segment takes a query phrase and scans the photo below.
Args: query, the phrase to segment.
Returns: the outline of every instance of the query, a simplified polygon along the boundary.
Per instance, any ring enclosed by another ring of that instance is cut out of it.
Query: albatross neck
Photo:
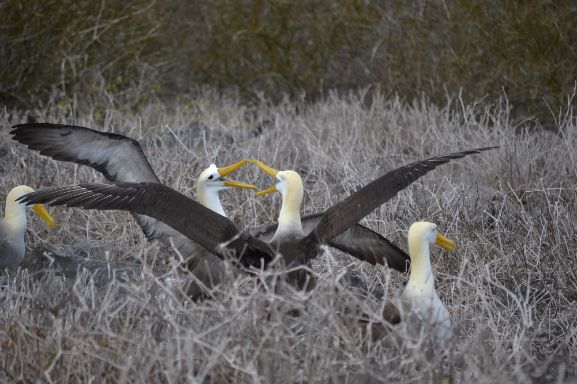
[[[13,230],[24,231],[26,228],[27,220],[27,216],[26,207],[16,202],[13,195],[9,194],[6,199],[5,210],[5,223],[9,225]]]
[[[290,235],[302,235],[303,231],[301,222],[300,209],[302,201],[302,193],[296,193],[291,193],[283,194],[283,203],[279,214],[277,230],[273,238],[275,241],[279,236]]]
[[[221,215],[227,217],[223,207],[219,197],[219,191],[207,191],[206,188],[199,186],[197,189],[197,195],[200,203],[204,206]]]
[[[431,296],[435,293],[434,280],[430,259],[430,246],[428,242],[418,239],[413,239],[409,243],[409,252],[411,260],[411,270],[409,280],[405,290],[410,296]]]

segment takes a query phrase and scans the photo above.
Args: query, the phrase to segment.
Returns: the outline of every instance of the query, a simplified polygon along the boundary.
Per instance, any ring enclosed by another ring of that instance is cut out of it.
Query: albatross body
[[[35,191],[31,188],[23,184],[12,189],[7,195],[6,200],[4,214],[4,218],[0,219],[0,270],[7,269],[14,269],[20,265],[25,255],[25,235],[27,223],[27,213],[31,207],[27,207],[25,204],[19,203],[16,200],[25,195]],[[55,221],[41,204],[35,204],[32,208],[52,229],[55,225]]]
[[[436,245],[451,252],[455,250],[455,243],[447,238],[439,232],[435,224],[427,222],[417,222],[411,225],[408,234],[409,253],[411,260],[411,267],[409,280],[400,297],[400,309],[390,301],[385,304],[382,314],[383,323],[377,319],[371,319],[362,314],[358,319],[359,324],[365,329],[369,330],[373,340],[378,340],[389,334],[391,324],[401,328],[405,332],[400,334],[403,342],[409,341],[415,346],[421,346],[424,340],[432,341],[435,346],[442,346],[453,334],[452,323],[447,309],[436,292],[430,257],[430,245]]]
[[[452,334],[452,326],[448,311],[436,292],[430,257],[430,245],[437,245],[451,252],[455,250],[455,244],[439,232],[435,224],[427,222],[416,222],[410,227],[408,235],[409,253],[411,260],[411,268],[409,280],[401,296],[401,300],[404,310],[408,315],[412,333],[424,328],[423,325],[428,324],[434,335],[437,342],[445,342]]]
[[[13,139],[44,155],[54,159],[89,166],[103,174],[107,180],[114,182],[140,182],[161,183],[147,159],[138,141],[122,135],[94,130],[84,127],[44,123],[17,124],[11,132]],[[219,282],[223,267],[221,262],[216,256],[206,251],[196,243],[164,223],[146,215],[132,214],[149,241],[156,239],[173,249],[180,260],[186,262],[189,269],[204,286],[211,287]],[[256,189],[253,185],[223,179],[246,163],[242,161],[227,167],[219,168],[212,164],[200,174],[196,185],[197,195],[201,204],[221,215],[226,216],[218,194],[222,191],[234,187]],[[191,293],[193,297],[197,294]]]
[[[291,170],[283,171],[278,171],[271,168],[258,161],[253,161],[253,163],[278,180],[276,184],[266,190],[257,193],[259,196],[278,191],[282,194],[283,199],[281,208],[278,219],[278,226],[269,244],[283,255],[290,255],[292,252],[286,250],[287,246],[291,247],[305,237],[302,226],[300,212],[301,207],[304,194],[304,189],[301,177],[297,172]],[[314,286],[314,278],[305,270],[297,270],[289,274],[289,281],[293,280],[299,287],[310,287]],[[293,260],[289,259],[285,256],[285,262],[289,267],[293,267],[297,265],[308,265],[308,260],[300,259],[299,254],[294,254],[299,259]]]
[[[139,182],[160,183],[137,141],[121,135],[97,131],[87,128],[75,126],[43,123],[17,124],[11,132],[13,139],[44,155],[57,160],[72,162],[89,166],[102,173],[110,182]],[[190,260],[189,268],[204,283],[211,286],[209,280],[214,278],[223,269],[220,260],[209,252],[205,252],[198,244],[167,225],[147,215],[132,214],[149,240],[158,239],[163,243],[172,246],[179,258]],[[365,260],[381,259],[385,254],[390,267],[403,272],[408,270],[408,255],[379,234],[359,224],[354,224],[329,241],[328,245]],[[214,182],[238,168],[233,166],[221,168],[212,165],[199,175],[197,183],[197,198],[201,204],[226,217],[218,194],[225,187]],[[266,242],[270,241],[279,226],[276,222],[250,231],[251,235]],[[323,217],[322,213],[302,217],[301,221],[304,234],[308,235],[318,224]],[[177,213],[182,214],[182,208]]]
[[[104,210],[124,210],[152,217],[165,223],[196,242],[220,258],[231,257],[244,265],[257,266],[271,262],[279,252],[288,263],[305,264],[318,255],[323,244],[327,244],[351,227],[376,208],[390,199],[413,182],[437,167],[450,161],[485,151],[494,147],[475,149],[438,156],[412,163],[391,171],[375,180],[324,212],[311,232],[301,238],[297,216],[296,207],[302,199],[288,187],[290,180],[283,177],[293,173],[281,173],[273,169],[278,183],[272,188],[282,191],[284,182],[287,186],[283,198],[289,208],[281,211],[279,227],[271,243],[265,242],[240,229],[228,219],[208,209],[197,202],[161,184],[155,183],[120,183],[112,185],[88,184],[66,187],[51,188],[24,196],[21,201],[28,204],[39,203]],[[386,264],[386,257],[372,255],[363,261]]]

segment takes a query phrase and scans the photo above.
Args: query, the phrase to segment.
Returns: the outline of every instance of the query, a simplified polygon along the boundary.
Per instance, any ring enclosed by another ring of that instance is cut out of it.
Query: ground
[[[511,122],[506,103],[482,110],[457,103],[442,109],[423,101],[410,104],[361,95],[333,96],[315,103],[284,102],[279,105],[262,104],[247,108],[233,98],[207,93],[180,107],[152,104],[136,115],[111,107],[102,114],[74,110],[74,103],[24,112],[0,110],[0,191],[24,183],[36,188],[104,180],[100,174],[88,168],[47,159],[10,140],[9,128],[33,116],[37,121],[75,124],[124,134],[139,140],[160,180],[184,194],[194,195],[194,179],[211,162],[226,166],[243,158],[257,158],[278,169],[293,169],[301,174],[306,188],[303,214],[322,211],[373,179],[398,166],[433,155],[495,144],[497,149],[437,168],[362,221],[406,250],[406,232],[411,223],[420,219],[435,222],[459,247],[453,255],[436,248],[432,255],[437,289],[455,324],[456,337],[441,351],[424,342],[418,346],[403,343],[403,331],[389,327],[375,337],[376,328],[357,320],[363,316],[379,326],[384,302],[398,299],[408,275],[363,263],[330,249],[313,264],[321,284],[309,293],[258,288],[254,279],[234,270],[212,300],[196,303],[182,299],[178,276],[156,277],[147,272],[149,266],[170,264],[171,252],[158,244],[148,242],[128,213],[51,208],[59,227],[49,231],[37,218],[29,215],[28,248],[49,247],[61,254],[80,254],[90,258],[142,263],[146,267],[141,280],[95,286],[86,274],[71,282],[55,275],[38,281],[25,274],[4,278],[0,294],[1,381],[96,382],[443,382],[563,382],[577,376],[576,164],[577,132],[573,115],[558,116],[559,133],[538,130],[529,122]],[[230,217],[245,228],[276,220],[281,196],[254,197],[250,191],[233,190],[221,194]],[[347,266],[356,268],[371,286],[383,286],[387,300],[360,297],[348,289],[340,277]],[[271,178],[249,165],[233,178],[268,188]]]

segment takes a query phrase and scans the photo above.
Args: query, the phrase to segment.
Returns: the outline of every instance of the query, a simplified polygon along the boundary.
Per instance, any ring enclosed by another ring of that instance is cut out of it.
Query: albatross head
[[[272,186],[265,190],[260,191],[255,195],[260,196],[275,192],[280,192],[283,197],[282,207],[279,216],[279,224],[275,238],[282,233],[295,233],[302,234],[302,227],[300,215],[300,210],[304,194],[304,189],[302,180],[300,176],[297,172],[290,170],[280,171],[270,167],[257,160],[253,160],[250,162],[256,165],[272,177],[276,178],[276,183]]]
[[[35,191],[31,187],[24,185],[20,185],[13,188],[8,194],[6,198],[5,215],[5,219],[14,226],[23,227],[25,228],[26,224],[26,213],[31,209],[40,216],[40,217],[50,228],[54,228],[57,224],[42,204],[35,204],[31,206],[27,206],[23,203],[16,202],[16,200],[25,195]]]
[[[248,161],[242,160],[230,166],[218,168],[215,164],[212,164],[201,173],[197,182],[197,189],[204,189],[208,191],[217,193],[223,190],[229,189],[234,187],[239,188],[243,188],[257,190],[256,186],[252,185],[225,179],[226,176],[242,167]]]
[[[255,195],[260,196],[275,192],[280,192],[283,197],[283,209],[291,210],[291,212],[296,213],[300,216],[300,209],[304,194],[304,189],[302,180],[300,176],[297,172],[290,170],[280,171],[266,165],[258,160],[249,161],[255,165],[256,165],[272,177],[276,178],[276,183],[272,186],[265,190],[260,191]]]
[[[231,188],[243,188],[257,190],[256,186],[235,181],[225,179],[226,176],[242,167],[248,161],[242,160],[234,164],[226,167],[218,167],[214,164],[212,164],[201,173],[197,181],[197,195],[200,203],[212,210],[226,217],[219,198],[219,192]]]
[[[299,174],[291,170],[287,170],[285,171],[279,171],[276,175],[276,184],[267,189],[257,192],[257,196],[260,196],[274,192],[280,192],[283,197],[283,204],[288,204],[292,209],[300,212],[300,208],[303,199],[304,191],[302,180]]]
[[[412,224],[409,230],[408,236],[409,248],[420,248],[419,245],[424,244],[432,244],[437,245],[451,252],[455,250],[456,246],[454,242],[443,235],[437,230],[436,224],[428,222],[417,222]],[[413,258],[412,253],[410,258]]]

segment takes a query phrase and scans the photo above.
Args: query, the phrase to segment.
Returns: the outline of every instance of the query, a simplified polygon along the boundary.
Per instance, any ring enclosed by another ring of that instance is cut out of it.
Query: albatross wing
[[[26,145],[31,149],[37,151],[42,155],[50,157],[56,160],[76,163],[89,166],[100,172],[110,181],[135,182],[160,182],[149,163],[139,144],[136,140],[118,134],[96,131],[88,128],[76,126],[45,123],[28,123],[14,126],[11,132],[14,140]]]
[[[360,260],[368,262],[372,264],[384,264],[382,259],[386,260],[389,267],[402,272],[407,272],[410,264],[409,256],[401,249],[378,233],[364,226],[357,223],[332,239],[328,241],[328,245],[341,251],[347,253]],[[252,235],[266,242],[270,242],[278,226],[278,223],[272,223],[252,231]],[[323,217],[323,213],[318,213],[305,216],[301,218],[302,226],[305,236],[311,233]]]
[[[13,126],[12,139],[26,145],[32,150],[38,151],[42,155],[58,160],[89,166],[103,174],[107,180],[115,182],[148,182],[161,183],[148,161],[141,147],[137,141],[128,137],[114,133],[102,132],[79,126],[45,123],[27,123]],[[158,239],[169,246],[169,236],[177,235],[175,232],[153,219],[145,216],[134,215],[135,219],[149,240]]]
[[[84,184],[75,186],[50,188],[28,194],[19,200],[27,204],[43,202],[49,205],[64,205],[68,207],[80,207],[86,209],[111,210],[124,210],[152,217],[157,220],[161,221],[189,238],[220,258],[224,258],[230,256],[247,266],[259,266],[263,260],[266,264],[274,258],[275,252],[265,243],[239,230],[232,221],[189,198],[164,185],[157,183],[118,183],[114,184]]]
[[[442,155],[419,161],[414,162],[391,171],[373,181],[348,197],[330,208],[324,213],[320,221],[309,235],[302,239],[299,245],[300,252],[306,252],[310,258],[314,254],[309,250],[316,245],[326,243],[345,231],[378,207],[392,198],[400,191],[435,168],[452,160],[479,153],[496,147],[484,147]]]

